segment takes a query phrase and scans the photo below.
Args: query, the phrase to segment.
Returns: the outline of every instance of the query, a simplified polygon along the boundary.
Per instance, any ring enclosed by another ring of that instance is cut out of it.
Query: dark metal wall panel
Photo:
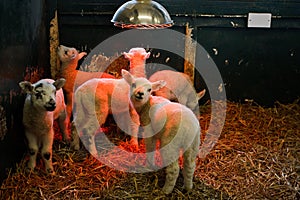
[[[101,0],[103,1],[95,0],[80,1],[76,0],[74,1],[70,0],[66,0],[64,1],[58,1],[58,9],[64,13],[73,14],[81,13],[106,14],[112,14],[112,12],[116,10],[119,6],[126,2],[126,0],[110,0],[112,1],[106,0]]]
[[[202,45],[208,52],[218,67],[222,76],[225,86],[228,98],[234,101],[243,101],[246,99],[253,99],[260,104],[270,106],[276,101],[285,102],[291,102],[300,97],[299,84],[300,86],[300,43],[299,30],[275,29],[276,30],[264,29],[244,29],[222,28],[200,28],[197,33],[198,43]],[[195,63],[201,67],[201,63]]]
[[[17,80],[22,80],[25,67],[30,66],[46,65],[47,61],[42,57],[46,56],[47,52],[43,51],[41,46],[44,45],[46,35],[42,35],[46,31],[44,26],[41,25],[43,19],[42,15],[43,9],[43,1],[34,0],[21,2],[16,0],[8,1],[10,0],[3,0],[0,4],[0,22],[2,27],[0,30],[0,36],[1,40],[0,45],[0,74],[3,78],[1,80],[5,79]],[[13,85],[7,85],[4,83],[0,85],[0,91],[9,89],[9,87],[13,87]]]
[[[165,0],[158,1],[167,9],[177,26],[184,26],[188,21],[192,26],[205,27],[230,27],[234,26],[241,27],[247,27],[247,17],[249,12],[267,12],[272,14],[272,28],[300,28],[300,1],[292,0],[270,0],[272,1],[265,0],[253,1],[237,0],[233,1],[223,0],[207,0],[203,1],[191,0],[179,0],[177,1]],[[111,1],[103,0],[102,1],[90,0],[85,1],[81,0],[72,1],[68,0],[66,1],[57,1],[57,8],[60,15],[60,21],[61,25],[85,25],[100,26],[105,25],[109,26],[113,23],[109,22],[117,8],[127,1],[121,0],[115,0]]]
[[[70,26],[71,25],[67,26],[64,26],[63,29],[60,25],[60,38],[61,43],[67,46],[73,46],[82,51],[86,51],[88,52],[110,36],[120,33],[122,30],[107,25],[105,26],[93,26],[89,25],[83,26],[74,25]]]
[[[171,15],[180,14],[190,14],[197,15],[201,14],[222,15],[234,15],[245,14],[249,12],[270,12],[277,16],[281,16],[290,17],[299,15],[300,7],[300,2],[297,0],[200,0],[161,0],[157,1],[165,7],[169,11]],[[73,14],[80,13],[90,13],[92,12],[100,14],[111,14],[121,5],[127,1],[125,0],[88,0],[84,1],[80,0],[66,0],[64,1],[59,1],[58,4],[59,9],[65,13]]]
[[[18,83],[23,80],[26,75],[30,75],[32,71],[41,72],[37,69],[44,69],[40,71],[45,71],[49,70],[49,56],[47,40],[46,20],[45,13],[46,13],[45,0],[32,0],[28,1],[10,0],[0,0],[0,22],[1,26],[0,33],[0,104],[5,110],[6,126],[8,130],[3,140],[0,140],[0,183],[6,176],[6,168],[16,167],[16,163],[24,156],[25,150],[25,142],[24,131],[22,125],[22,112],[24,100],[24,95],[20,93],[20,89]],[[43,74],[38,75],[43,77]]]
[[[299,84],[300,52],[300,2],[295,0],[230,0],[206,0],[198,1],[176,0],[163,0],[158,1],[167,9],[175,23],[173,30],[179,30],[183,33],[187,23],[194,28],[193,35],[194,39],[208,51],[217,65],[224,78],[229,100],[242,101],[247,98],[256,100],[263,105],[271,105],[277,100],[284,102],[289,102],[300,96],[297,86]],[[117,0],[109,1],[104,0],[100,1],[90,0],[86,1],[80,0],[71,1],[58,1],[59,20],[60,24],[61,41],[80,48],[84,46],[91,49],[105,39],[123,30],[112,26],[110,21],[116,9],[126,1]],[[271,12],[273,16],[270,29],[263,29],[247,28],[247,16],[249,12]],[[195,85],[198,90],[204,86],[200,75],[196,74]],[[156,63],[161,61],[152,58],[149,62]],[[218,55],[214,56],[213,48],[218,49]],[[178,64],[175,69],[182,71]],[[224,64],[227,59],[228,63]]]

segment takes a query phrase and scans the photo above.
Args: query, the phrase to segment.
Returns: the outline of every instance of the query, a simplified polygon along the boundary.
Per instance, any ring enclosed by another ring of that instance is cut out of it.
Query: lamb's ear
[[[198,93],[197,94],[198,100],[199,100],[205,95],[206,91],[204,88],[203,90]]]
[[[133,77],[130,73],[131,72],[126,71],[128,70],[123,69],[121,70],[122,76],[129,85],[131,85],[133,81],[134,78]]]
[[[130,60],[133,56],[133,54],[131,53],[123,52],[123,54],[125,58]]]
[[[20,88],[21,86],[22,91],[24,91],[26,93],[32,93],[34,88],[34,86],[29,82],[27,81],[23,81],[19,83]]]
[[[160,81],[153,82],[152,85],[152,91],[156,91],[162,88],[166,85],[166,81],[162,80],[158,80]]]
[[[56,90],[57,90],[61,89],[64,85],[66,81],[64,78],[61,78],[57,80],[52,84],[55,86]]]
[[[79,60],[83,57],[87,55],[87,53],[86,52],[82,52],[78,54],[78,60]]]
[[[148,59],[149,58],[151,53],[149,52],[144,54],[144,59]]]

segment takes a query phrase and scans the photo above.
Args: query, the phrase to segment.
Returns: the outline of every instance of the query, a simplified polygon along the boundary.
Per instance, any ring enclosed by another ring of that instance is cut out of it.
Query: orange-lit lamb
[[[78,61],[84,56],[86,55],[86,52],[82,52],[80,53],[74,48],[68,47],[61,45],[60,45],[57,52],[59,58],[61,62],[61,67],[60,71],[59,76],[66,79],[66,82],[63,88],[66,96],[68,122],[69,122],[71,117],[73,106],[73,94],[76,88],[80,85],[87,81],[93,78],[113,78],[115,77],[111,75],[103,72],[88,72],[77,70]]]
[[[66,130],[66,114],[63,91],[61,89],[65,82],[65,79],[59,79],[55,81],[51,79],[43,79],[33,84],[27,81],[20,82],[19,84],[23,91],[27,94],[24,105],[23,114],[23,122],[25,130],[25,134],[27,138],[28,142],[29,152],[30,158],[28,164],[28,169],[33,170],[36,165],[37,154],[40,148],[41,150],[41,154],[45,164],[46,171],[51,174],[54,174],[52,163],[52,147],[54,136],[53,124],[53,120],[58,119],[59,125],[65,140],[68,136]]]
[[[137,147],[138,143],[137,137],[139,126],[139,121],[138,116],[135,111],[130,105],[128,97],[129,92],[129,88],[124,79],[110,79],[93,79],[88,81],[83,84],[76,90],[74,99],[76,108],[71,128],[73,141],[71,145],[75,150],[79,148],[79,141],[78,134],[82,135],[86,138],[87,136],[87,143],[85,143],[87,148],[93,156],[97,156],[97,150],[95,144],[95,133],[98,128],[105,123],[108,114],[113,114],[118,127],[132,136],[131,143]],[[136,76],[145,77],[145,63],[150,54],[146,52],[144,48],[132,48],[128,53],[124,53],[125,58],[130,59],[130,71]],[[130,114],[132,118],[131,122]]]
[[[184,187],[187,191],[193,188],[193,176],[195,169],[195,161],[199,150],[200,140],[200,128],[199,121],[191,110],[182,104],[171,102],[165,98],[151,95],[151,91],[156,91],[161,88],[166,84],[164,81],[157,81],[152,83],[144,78],[134,78],[128,71],[124,70],[122,72],[123,77],[130,86],[130,99],[133,105],[140,117],[140,122],[144,129],[145,144],[147,155],[147,164],[155,169],[155,160],[154,158],[157,140],[160,142],[160,154],[163,162],[163,166],[167,166],[166,171],[166,180],[162,191],[167,194],[171,193],[175,185],[179,172],[179,165],[178,160],[181,149],[183,152],[183,165]]]
[[[192,110],[196,115],[199,119],[199,110],[198,101],[204,96],[206,91],[205,89],[201,91],[198,93],[196,92],[192,82],[188,75],[187,75],[183,73],[170,70],[161,70],[163,71],[158,71],[154,73],[154,74],[150,76],[149,81],[154,82],[159,80],[163,80],[166,81],[166,86],[153,93],[153,95],[157,96],[161,96],[170,100],[171,101],[175,101],[180,103],[186,106]]]

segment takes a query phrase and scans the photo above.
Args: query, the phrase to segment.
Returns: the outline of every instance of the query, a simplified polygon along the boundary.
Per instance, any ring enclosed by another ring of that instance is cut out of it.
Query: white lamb
[[[70,122],[73,106],[73,97],[75,89],[80,85],[87,81],[93,78],[114,78],[114,76],[106,73],[100,72],[88,72],[77,70],[78,61],[84,56],[86,55],[86,52],[84,52],[78,53],[78,52],[75,48],[63,46],[64,45],[60,45],[57,52],[59,58],[61,62],[61,67],[59,75],[59,77],[66,79],[66,82],[63,88],[64,91],[66,96],[67,110],[68,123]]]
[[[129,88],[124,79],[111,79],[108,78],[104,79],[93,79],[86,82],[79,87],[78,88],[75,93],[75,107],[74,118],[71,129],[73,141],[70,145],[76,150],[80,148],[78,134],[88,137],[86,145],[87,148],[93,156],[97,156],[97,150],[95,144],[95,134],[97,129],[104,124],[107,118],[108,114],[113,114],[118,127],[132,136],[131,143],[133,145],[137,148],[138,144],[137,136],[139,128],[139,121],[138,116],[134,109],[130,105],[128,97],[129,92]],[[146,52],[144,48],[132,48],[128,53],[124,53],[125,58],[130,59],[130,72],[136,76],[145,77],[145,63],[150,54]],[[130,115],[133,120],[129,123],[130,119]]]
[[[158,71],[151,75],[149,79],[150,82],[154,82],[159,80],[163,80],[166,81],[166,86],[153,93],[153,95],[157,96],[161,96],[170,100],[171,101],[175,101],[180,103],[186,106],[192,110],[196,115],[198,118],[199,116],[199,108],[198,101],[204,96],[206,91],[205,89],[196,94],[196,92],[192,82],[189,76],[188,75],[183,73],[170,70],[161,70],[163,71]]]
[[[190,109],[181,104],[171,102],[165,98],[151,95],[151,91],[156,91],[161,88],[166,84],[164,81],[157,81],[152,83],[144,78],[134,78],[130,73],[125,70],[122,70],[123,77],[130,86],[130,99],[133,105],[140,117],[140,122],[144,129],[145,144],[147,155],[147,161],[150,166],[154,166],[154,157],[157,141],[160,141],[160,152],[164,167],[167,166],[166,171],[166,180],[162,191],[167,194],[171,193],[175,185],[179,172],[179,167],[178,160],[181,149],[183,152],[183,158],[184,162],[183,167],[184,185],[184,189],[189,190],[193,188],[193,176],[195,168],[195,160],[199,150],[200,140],[200,128],[199,121]]]
[[[59,125],[65,139],[67,137],[66,128],[66,114],[63,91],[61,89],[65,83],[65,79],[59,79],[55,81],[51,79],[43,79],[33,84],[27,81],[20,82],[19,84],[23,91],[27,93],[24,105],[23,114],[23,122],[28,143],[30,158],[28,163],[28,167],[31,171],[35,168],[36,164],[37,153],[41,147],[41,154],[45,164],[46,171],[51,174],[54,174],[52,163],[52,146],[54,137],[53,122],[56,119],[58,119]]]

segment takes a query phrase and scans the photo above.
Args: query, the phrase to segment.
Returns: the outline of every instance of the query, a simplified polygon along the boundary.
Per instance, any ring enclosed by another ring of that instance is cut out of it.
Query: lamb
[[[134,109],[129,104],[128,94],[129,92],[129,88],[124,79],[111,79],[108,78],[104,79],[93,79],[86,82],[79,87],[75,92],[75,106],[74,119],[71,126],[72,135],[73,141],[70,146],[77,150],[80,148],[78,134],[84,133],[82,134],[88,138],[88,143],[85,145],[92,155],[96,157],[97,155],[97,150],[95,144],[95,133],[98,128],[105,123],[108,114],[113,114],[118,127],[132,136],[130,143],[135,147],[138,148],[138,141],[137,136],[139,128],[139,121],[138,116]],[[136,76],[145,77],[145,61],[150,55],[149,51],[148,54],[144,48],[133,48],[127,53],[123,53],[125,57],[130,60],[130,72]],[[130,120],[130,116],[132,117],[132,121]]]
[[[23,115],[23,124],[25,129],[25,133],[28,143],[30,158],[28,163],[28,167],[31,171],[35,168],[36,164],[37,154],[41,147],[41,152],[45,165],[46,171],[51,174],[54,174],[52,163],[52,146],[54,137],[53,122],[56,118],[58,120],[60,128],[65,139],[67,137],[66,128],[66,106],[64,102],[64,97],[62,89],[61,89],[65,83],[65,79],[59,79],[55,81],[51,79],[42,79],[37,82],[33,84],[27,81],[20,82],[19,85],[23,91],[27,94],[24,104]]]
[[[151,82],[144,78],[135,78],[127,71],[123,69],[122,74],[123,77],[130,86],[130,100],[140,117],[140,122],[144,129],[144,137],[147,156],[147,162],[149,166],[153,168],[154,164],[154,157],[157,141],[160,141],[160,152],[163,163],[166,168],[166,180],[162,189],[165,194],[171,193],[175,185],[179,172],[179,166],[178,161],[180,150],[183,150],[183,158],[184,162],[183,167],[184,185],[184,189],[191,190],[193,186],[192,180],[195,169],[195,161],[198,154],[200,142],[200,128],[199,121],[191,110],[182,104],[171,102],[165,98],[151,95],[151,91],[156,91],[164,86],[167,82],[161,81]]]
[[[150,76],[149,80],[150,82],[154,82],[159,80],[163,80],[166,81],[166,86],[153,93],[153,95],[157,96],[161,96],[168,99],[172,101],[178,102],[186,106],[192,110],[199,119],[199,110],[198,101],[204,96],[206,91],[205,89],[196,94],[196,92],[190,79],[189,76],[183,73],[170,70],[161,70],[163,71],[158,71],[152,75]]]
[[[77,53],[79,52],[74,48],[68,47],[61,45],[58,48],[58,56],[61,62],[60,77],[66,79],[66,82],[63,88],[63,89],[65,93],[67,104],[67,110],[68,124],[69,124],[71,117],[73,106],[73,97],[75,89],[80,85],[89,80],[93,78],[115,78],[114,76],[103,72],[90,72],[80,71],[76,69],[78,64],[79,60],[86,55],[86,52]]]

